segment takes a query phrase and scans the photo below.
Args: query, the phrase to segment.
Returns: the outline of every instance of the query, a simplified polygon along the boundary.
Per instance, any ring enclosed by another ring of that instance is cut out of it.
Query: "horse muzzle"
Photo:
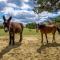
[[[6,32],[8,32],[8,29],[6,28],[3,30]]]

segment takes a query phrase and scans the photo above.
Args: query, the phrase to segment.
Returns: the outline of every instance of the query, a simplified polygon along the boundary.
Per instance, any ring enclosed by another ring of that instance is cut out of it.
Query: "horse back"
[[[23,24],[21,23],[11,22],[10,24],[10,28],[9,26],[10,30],[12,30],[17,33],[21,31],[23,31]]]
[[[45,27],[40,30],[44,33],[51,33],[52,31],[52,33],[56,32],[57,29],[55,25],[45,25]]]

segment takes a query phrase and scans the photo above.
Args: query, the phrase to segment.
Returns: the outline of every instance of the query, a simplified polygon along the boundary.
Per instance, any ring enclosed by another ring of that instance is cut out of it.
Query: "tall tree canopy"
[[[55,11],[59,9],[60,9],[60,0],[34,0],[35,4],[36,4],[34,10],[36,13],[39,13],[43,11],[49,11],[50,12]]]

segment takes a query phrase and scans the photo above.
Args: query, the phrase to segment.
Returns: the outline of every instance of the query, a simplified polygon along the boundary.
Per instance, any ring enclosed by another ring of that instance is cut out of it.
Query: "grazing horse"
[[[22,39],[23,28],[23,24],[21,23],[11,22],[12,16],[11,16],[7,19],[6,20],[5,16],[3,16],[3,20],[4,20],[3,24],[4,26],[4,30],[5,32],[9,31],[9,40],[10,38],[9,45],[13,44],[12,45],[16,44],[15,43],[14,41],[15,39],[15,33],[19,33],[20,34],[20,38],[19,42],[21,43]]]
[[[55,43],[55,34],[58,29],[58,32],[60,32],[57,26],[52,24],[51,25],[47,25],[41,24],[42,25],[38,24],[37,24],[36,28],[37,32],[39,29],[41,33],[41,38],[42,38],[41,42],[43,45],[43,34],[45,34],[47,42],[48,43],[47,35],[48,33],[52,33],[53,34],[53,38],[52,43],[54,41]]]

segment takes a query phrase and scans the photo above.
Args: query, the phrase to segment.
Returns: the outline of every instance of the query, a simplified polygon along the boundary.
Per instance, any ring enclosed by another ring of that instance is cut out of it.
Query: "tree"
[[[34,0],[34,1],[36,5],[34,9],[33,10],[37,13],[39,13],[43,11],[50,11],[48,12],[57,11],[59,8],[60,10],[60,0]]]
[[[35,22],[33,23],[28,23],[26,26],[26,28],[33,29],[37,28],[36,27],[36,23]]]
[[[55,17],[55,22],[56,22],[60,23],[60,17],[59,15],[56,19]]]

